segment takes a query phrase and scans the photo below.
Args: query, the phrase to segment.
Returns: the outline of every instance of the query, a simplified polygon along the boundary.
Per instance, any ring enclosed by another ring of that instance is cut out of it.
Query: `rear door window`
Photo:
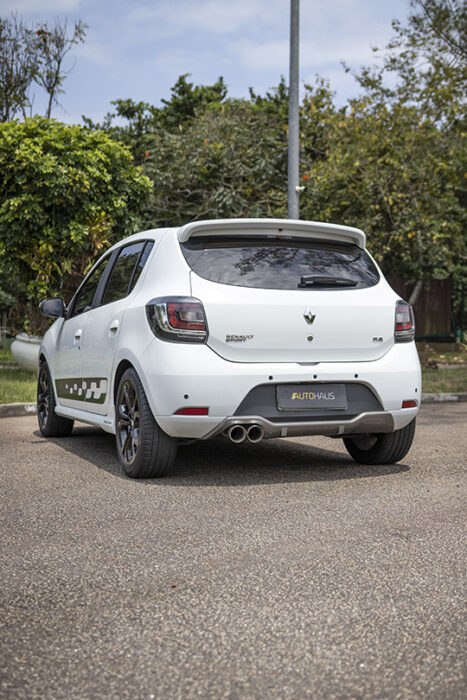
[[[182,251],[191,269],[202,278],[224,284],[246,287],[270,289],[342,289],[371,287],[379,281],[378,271],[366,251],[353,244],[337,243],[327,241],[272,237],[262,238],[195,237],[181,244]]]

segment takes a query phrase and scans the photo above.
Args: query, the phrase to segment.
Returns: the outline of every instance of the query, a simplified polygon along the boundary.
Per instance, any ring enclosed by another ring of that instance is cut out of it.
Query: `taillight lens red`
[[[208,331],[203,305],[199,300],[189,297],[160,297],[151,300],[146,306],[146,314],[151,329],[156,336],[162,339],[173,342],[187,342],[202,343],[206,342]]]
[[[200,303],[174,302],[168,302],[167,307],[168,319],[171,326],[176,329],[195,330],[205,331],[204,313]]]
[[[208,408],[206,407],[188,407],[190,408],[185,408],[177,410],[174,415],[208,415]]]
[[[396,342],[409,342],[415,339],[415,324],[413,310],[409,304],[401,300],[396,303],[395,318],[395,338]]]

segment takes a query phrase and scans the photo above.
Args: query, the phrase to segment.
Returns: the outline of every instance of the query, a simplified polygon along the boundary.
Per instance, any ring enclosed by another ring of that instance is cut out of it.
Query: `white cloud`
[[[278,14],[277,8],[284,10],[284,0],[271,0],[267,3],[263,0],[201,0],[194,2],[190,0],[180,0],[176,3],[170,0],[163,0],[154,5],[140,5],[128,11],[127,20],[135,25],[143,25],[147,28],[152,25],[154,33],[159,36],[178,36],[185,33],[190,34],[197,32],[219,34],[233,34],[243,29],[262,24],[273,24]]]
[[[230,43],[229,48],[231,56],[245,67],[248,67],[253,70],[261,70],[270,69],[284,72],[288,69],[289,51],[288,41],[284,40],[270,40],[259,43],[253,40],[241,40]]]
[[[4,15],[15,11],[19,15],[47,13],[51,15],[58,13],[73,11],[79,8],[82,0],[0,0],[0,13]]]
[[[95,35],[91,35],[84,44],[80,44],[74,47],[73,51],[73,55],[79,62],[83,61],[96,67],[100,67],[112,69],[118,68],[123,61],[113,43],[106,41],[98,40]]]

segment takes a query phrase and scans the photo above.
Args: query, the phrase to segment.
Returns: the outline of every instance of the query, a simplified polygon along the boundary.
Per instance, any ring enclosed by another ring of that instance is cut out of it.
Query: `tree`
[[[57,20],[51,28],[46,22],[28,27],[14,15],[8,19],[0,18],[0,121],[9,121],[19,115],[25,118],[32,113],[34,97],[33,92],[34,85],[43,88],[47,95],[46,117],[50,118],[53,106],[59,104],[57,96],[63,92],[63,82],[70,71],[65,69],[64,64],[65,58],[75,44],[84,42],[86,29],[86,25],[79,21],[74,26],[72,34],[68,37],[67,24]]]
[[[37,73],[35,80],[37,84],[44,88],[48,96],[48,102],[45,116],[49,119],[51,115],[52,107],[59,104],[57,95],[65,93],[62,86],[68,72],[64,68],[64,59],[75,44],[84,43],[86,31],[86,25],[79,21],[75,25],[71,36],[67,37],[67,23],[56,20],[55,25],[49,29],[47,23],[41,24],[36,31],[36,44],[39,61]]]
[[[287,138],[286,125],[247,100],[232,100],[222,104],[212,105],[175,131],[161,130],[148,138],[148,151],[144,171],[154,181],[154,189],[144,219],[152,225],[178,225],[193,220],[231,217],[284,216],[286,211]]]
[[[107,132],[111,137],[127,146],[131,151],[136,164],[140,165],[144,163],[146,155],[148,134],[156,129],[157,125],[159,109],[143,101],[135,102],[132,98],[114,100],[110,103],[115,107],[115,111],[106,113],[102,123],[96,123],[84,115],[82,117],[85,127],[92,131],[99,130]],[[114,124],[115,117],[126,120],[124,124]]]
[[[424,279],[449,277],[456,271],[459,258],[465,254],[465,238],[466,212],[457,195],[460,184],[457,164],[451,153],[451,142],[435,124],[422,116],[417,108],[397,104],[390,107],[363,98],[353,101],[351,110],[343,117],[341,113],[328,116],[327,157],[311,163],[312,179],[311,196],[303,201],[303,216],[358,226],[366,231],[370,248],[387,274],[401,275],[414,283]]]
[[[187,81],[188,73],[179,77],[176,83],[171,89],[172,94],[169,100],[162,99],[161,101],[166,106],[160,112],[160,124],[163,128],[170,129],[177,129],[180,125],[193,118],[205,111],[212,105],[217,105],[223,102],[227,94],[227,88],[221,76],[212,86],[199,85],[201,86],[195,86]]]
[[[398,20],[393,21],[394,36],[384,51],[374,50],[381,60],[381,65],[364,68],[354,75],[365,91],[387,104],[397,102],[417,106],[425,116],[436,122],[452,123],[465,116],[467,77],[467,5],[464,0],[411,0],[412,11],[405,26]]]
[[[0,18],[0,122],[8,121],[14,118],[17,113],[25,117],[30,104],[29,93],[31,85],[37,72],[37,52],[33,32],[25,27],[14,15],[11,19]]]
[[[142,101],[136,102],[130,98],[113,100],[111,104],[115,107],[115,111],[107,113],[102,123],[96,123],[83,115],[83,120],[86,127],[92,130],[104,130],[129,147],[133,154],[136,163],[140,164],[144,163],[148,146],[148,136],[162,131],[175,132],[182,128],[213,105],[221,104],[227,93],[227,89],[221,76],[213,85],[203,85],[195,86],[186,80],[189,74],[181,75],[171,90],[171,96],[169,100],[162,99],[163,107],[156,107]],[[115,117],[126,120],[124,124],[114,124]]]
[[[465,235],[467,192],[464,174],[467,166],[466,130],[467,44],[467,6],[464,0],[411,0],[412,11],[405,26],[399,20],[393,21],[394,37],[383,52],[375,49],[381,60],[379,66],[366,67],[354,75],[364,90],[364,98],[353,106],[360,115],[359,120],[344,120],[340,136],[332,140],[336,147],[335,158],[346,160],[349,167],[344,179],[335,172],[336,182],[341,181],[338,202],[350,201],[359,192],[362,212],[380,212],[371,225],[379,245],[375,252],[379,258],[415,284],[412,303],[426,278],[465,277],[467,260]],[[349,146],[348,159],[342,153],[338,142],[341,137]],[[365,173],[351,167],[352,156],[356,162],[365,164]],[[368,143],[372,134],[380,145]],[[353,206],[358,209],[358,199],[353,199]],[[364,195],[364,190],[372,196],[372,201]],[[397,202],[404,207],[397,212]]]
[[[29,330],[39,330],[34,311],[40,299],[61,293],[67,300],[95,258],[106,246],[135,231],[140,226],[138,214],[150,194],[151,183],[134,165],[129,151],[102,132],[91,132],[79,126],[70,126],[51,120],[38,117],[24,121],[0,124],[0,267],[9,280],[17,285],[18,303],[16,314],[10,320],[16,320],[17,330],[22,321],[25,308],[29,307]]]

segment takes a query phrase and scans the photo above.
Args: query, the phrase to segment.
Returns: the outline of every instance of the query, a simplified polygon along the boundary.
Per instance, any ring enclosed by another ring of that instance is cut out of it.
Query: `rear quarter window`
[[[181,249],[188,264],[195,273],[205,279],[223,284],[246,287],[272,289],[349,289],[368,288],[378,283],[379,277],[377,269],[366,251],[353,244],[337,243],[327,241],[296,239],[282,239],[273,236],[269,238],[256,238],[196,237],[181,244]]]
[[[107,304],[116,301],[125,297],[132,291],[139,277],[151,250],[153,246],[153,242],[147,241],[140,241],[122,248],[119,253],[112,270],[103,297],[102,304]]]

